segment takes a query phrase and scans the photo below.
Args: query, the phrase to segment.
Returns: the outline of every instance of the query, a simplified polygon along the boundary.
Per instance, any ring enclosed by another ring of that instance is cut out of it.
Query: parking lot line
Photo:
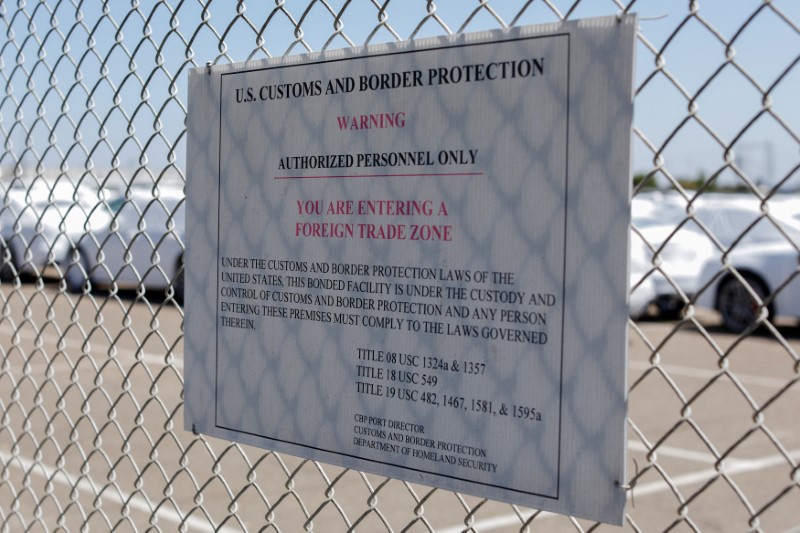
[[[751,472],[788,464],[783,454],[774,454],[756,460],[730,459],[725,461],[726,466],[722,472],[728,475],[733,475]],[[710,480],[720,473],[715,469],[707,469],[702,471],[694,472],[670,478],[671,484],[676,487],[694,484]],[[648,495],[672,489],[665,481],[653,481],[634,488],[635,497]],[[794,460],[800,460],[800,449],[796,449],[789,452],[790,457]]]
[[[659,446],[656,451],[659,457],[670,457],[709,464],[714,464],[717,460],[712,454],[708,453],[699,452],[692,450],[684,449],[671,446]],[[649,451],[641,441],[628,440],[628,450],[646,453]]]
[[[515,514],[511,513],[477,521],[473,523],[471,531],[478,531],[483,532],[496,530],[510,526],[521,526],[520,518]],[[463,525],[451,526],[437,531],[437,533],[461,533],[469,527]],[[534,522],[535,525],[541,520],[558,516],[557,514],[544,511],[539,513]],[[527,515],[526,520],[531,516]]]
[[[719,371],[707,369],[677,365],[666,365],[662,364],[658,366],[671,375],[699,379],[707,380],[719,374]],[[731,371],[742,384],[761,386],[772,388],[781,388],[786,387],[788,380],[784,380]],[[629,360],[629,367],[638,370],[645,370],[654,366],[647,362],[636,360]],[[800,392],[800,387],[796,387],[787,389],[791,391]]]
[[[55,470],[40,462],[33,461],[19,456],[13,456],[0,451],[0,458],[4,465],[15,465],[26,474],[35,473],[44,478],[50,483],[59,483],[70,489],[86,494],[93,500],[98,497],[103,500],[120,504],[124,501],[126,506],[150,516],[154,511],[145,498],[139,495],[134,497],[123,491],[117,484],[115,492],[103,491],[99,496],[91,483],[85,477],[76,482],[70,474],[63,470]],[[186,518],[184,523],[189,531],[219,531],[232,532],[237,530],[229,527],[224,527],[216,529],[206,521],[192,515]],[[161,506],[155,514],[159,519],[179,526],[184,519],[175,510],[167,506]]]
[[[637,498],[671,490],[675,488],[707,481],[720,474],[716,469],[705,469],[703,470],[670,478],[670,484],[663,480],[655,481],[635,486],[633,490],[633,496]],[[752,460],[742,460],[732,459],[724,461],[727,466],[723,469],[724,474],[731,475],[742,474],[787,464],[786,458],[781,454],[774,454],[760,459]],[[517,526],[521,525],[520,519],[514,512],[477,521],[471,526],[474,530],[485,532],[492,531],[510,526]],[[461,533],[467,528],[462,524],[446,527],[437,533]],[[697,453],[687,449],[681,452],[676,448],[672,448],[672,453],[678,453],[686,457],[693,457]],[[541,512],[535,520],[534,524],[543,519],[559,516],[553,513]],[[800,460],[800,449],[796,449],[788,453],[794,460]],[[633,448],[641,443],[629,441],[629,448]],[[526,521],[533,513],[525,515],[522,511]],[[663,451],[659,447],[659,452]]]

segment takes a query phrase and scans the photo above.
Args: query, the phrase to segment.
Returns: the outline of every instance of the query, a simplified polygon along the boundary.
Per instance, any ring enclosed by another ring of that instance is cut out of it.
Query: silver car
[[[184,218],[184,193],[178,190],[161,190],[155,196],[150,189],[142,190],[132,189],[124,196],[108,203],[113,213],[108,224],[100,229],[87,232],[75,241],[68,255],[60,264],[67,289],[73,292],[82,292],[96,286],[119,288],[134,288],[163,291],[173,286],[175,299],[181,303],[183,296],[183,267],[185,223]]]

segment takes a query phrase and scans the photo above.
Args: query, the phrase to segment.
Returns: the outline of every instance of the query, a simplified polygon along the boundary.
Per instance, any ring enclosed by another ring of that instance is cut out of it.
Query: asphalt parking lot
[[[0,431],[0,457],[4,466],[0,488],[0,520],[12,531],[28,528],[38,519],[49,529],[78,530],[84,522],[94,529],[142,530],[152,524],[164,530],[210,531],[217,527],[225,531],[256,530],[271,523],[279,531],[296,531],[313,524],[316,531],[389,530],[456,532],[470,525],[477,531],[518,531],[533,511],[310,462],[192,435],[182,429],[182,311],[170,302],[137,299],[135,291],[108,298],[106,293],[76,296],[60,292],[57,283],[29,282],[17,286],[2,284],[0,399],[3,421]],[[767,531],[796,531],[800,524],[797,464],[800,460],[800,329],[794,321],[778,323],[779,341],[767,331],[740,340],[724,331],[713,313],[699,313],[695,322],[643,321],[630,326],[629,478],[639,472],[627,509],[632,524],[644,531],[663,530],[677,524],[677,530],[731,531],[757,527]],[[530,523],[533,530],[572,531],[592,524],[541,512]]]

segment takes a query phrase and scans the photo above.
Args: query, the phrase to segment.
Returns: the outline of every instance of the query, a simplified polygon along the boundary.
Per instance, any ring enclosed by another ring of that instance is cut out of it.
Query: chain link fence
[[[800,379],[799,168],[800,6],[793,2],[561,2],[553,0],[418,0],[132,1],[20,0],[0,3],[0,74],[5,89],[0,98],[0,197],[1,304],[0,327],[0,518],[1,530],[452,531],[587,530],[608,527],[223,442],[183,431],[183,287],[186,71],[195,67],[350,46],[626,12],[640,13],[635,94],[632,295],[629,430],[629,500],[626,529],[797,531],[800,523]]]

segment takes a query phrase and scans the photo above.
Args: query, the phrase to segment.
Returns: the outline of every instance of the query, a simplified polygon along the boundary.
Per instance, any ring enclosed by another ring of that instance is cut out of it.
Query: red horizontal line
[[[275,180],[310,179],[339,179],[362,178],[417,177],[442,177],[465,176],[482,176],[483,172],[474,172],[472,173],[421,173],[399,174],[375,174],[353,175],[333,175],[311,176],[274,176]]]

